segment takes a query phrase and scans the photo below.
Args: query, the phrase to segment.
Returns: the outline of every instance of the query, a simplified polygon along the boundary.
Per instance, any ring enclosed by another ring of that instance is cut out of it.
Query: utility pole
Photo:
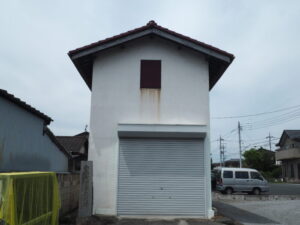
[[[271,139],[274,137],[270,135],[270,133],[269,131],[269,136],[265,137],[268,139],[269,139],[269,146],[271,152],[272,150],[272,144]]]
[[[225,140],[221,138],[221,135],[219,141],[220,155],[220,167],[222,167],[222,154],[223,156],[222,151],[222,141]]]
[[[242,129],[239,120],[238,122],[238,132],[239,144],[239,148],[240,162],[240,168],[242,168],[242,156],[241,141],[241,129]]]
[[[225,145],[223,142],[222,147],[222,158],[223,166],[226,167],[225,160]]]

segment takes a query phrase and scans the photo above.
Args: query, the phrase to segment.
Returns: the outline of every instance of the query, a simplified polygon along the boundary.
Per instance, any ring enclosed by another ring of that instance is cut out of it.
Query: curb
[[[248,201],[267,201],[286,200],[300,200],[300,195],[249,195],[241,194],[225,195],[220,193],[212,192],[212,199],[215,200],[225,200]]]

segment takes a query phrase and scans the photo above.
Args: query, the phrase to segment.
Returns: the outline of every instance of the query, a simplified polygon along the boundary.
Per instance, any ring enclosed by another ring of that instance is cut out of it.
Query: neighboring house
[[[276,150],[275,156],[277,161],[281,161],[282,173],[284,179],[288,181],[295,182],[300,182],[300,130],[284,130],[282,134],[278,144],[276,145],[280,147],[280,148]]]
[[[224,160],[226,161],[222,163],[222,167],[230,167],[235,168],[240,167],[240,163],[239,159],[231,159],[227,160]],[[212,168],[220,167],[221,166],[220,163],[212,163]],[[242,164],[244,165],[244,163],[242,160]]]
[[[261,147],[260,148],[256,150],[259,152],[261,152],[267,155],[269,159],[273,162],[274,166],[276,164],[275,153],[275,151],[268,150]]]
[[[236,168],[240,167],[240,159],[228,159],[230,160],[226,160],[225,163],[225,167],[231,167]]]
[[[89,154],[88,159],[93,161],[93,213],[105,215],[136,216],[172,216],[208,218],[213,216],[211,196],[210,144],[210,137],[209,92],[220,78],[235,57],[231,54],[157,25],[154,21],[150,21],[147,25],[95,43],[70,51],[69,55],[74,64],[91,91],[91,114],[90,123]]]
[[[89,133],[85,131],[85,132],[72,136],[56,136],[57,139],[60,143],[71,155],[73,159],[72,171],[80,171],[81,165],[81,161],[86,161],[88,156],[88,141]]]
[[[211,166],[212,169],[216,168],[221,166],[220,162],[216,163],[212,163]]]
[[[48,127],[52,119],[4,90],[0,89],[0,168],[0,172],[23,171],[45,171],[68,172],[69,161],[71,158],[70,154],[65,150],[63,146],[59,144],[55,137]]]

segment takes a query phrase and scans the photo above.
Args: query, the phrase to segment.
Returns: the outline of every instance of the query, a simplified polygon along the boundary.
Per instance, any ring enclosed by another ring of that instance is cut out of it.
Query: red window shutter
[[[161,60],[141,60],[141,69],[140,84],[140,88],[153,88],[160,89],[161,87]]]

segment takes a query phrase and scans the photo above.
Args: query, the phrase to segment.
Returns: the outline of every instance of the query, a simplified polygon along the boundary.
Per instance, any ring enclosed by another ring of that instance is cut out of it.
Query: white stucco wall
[[[117,127],[118,123],[149,124],[193,124],[209,126],[209,86],[208,63],[202,55],[185,48],[179,49],[178,45],[156,37],[152,39],[148,37],[127,45],[123,48],[116,48],[108,50],[100,55],[95,59],[93,70],[92,95],[90,129],[89,160],[94,161],[94,201],[93,205],[95,214],[116,214],[117,173],[118,169],[118,142]],[[150,59],[161,60],[162,64],[161,83],[161,90],[140,89],[140,59]],[[209,144],[209,133],[205,141],[207,167],[210,167]],[[210,203],[210,171],[207,171],[208,187],[207,198]]]

